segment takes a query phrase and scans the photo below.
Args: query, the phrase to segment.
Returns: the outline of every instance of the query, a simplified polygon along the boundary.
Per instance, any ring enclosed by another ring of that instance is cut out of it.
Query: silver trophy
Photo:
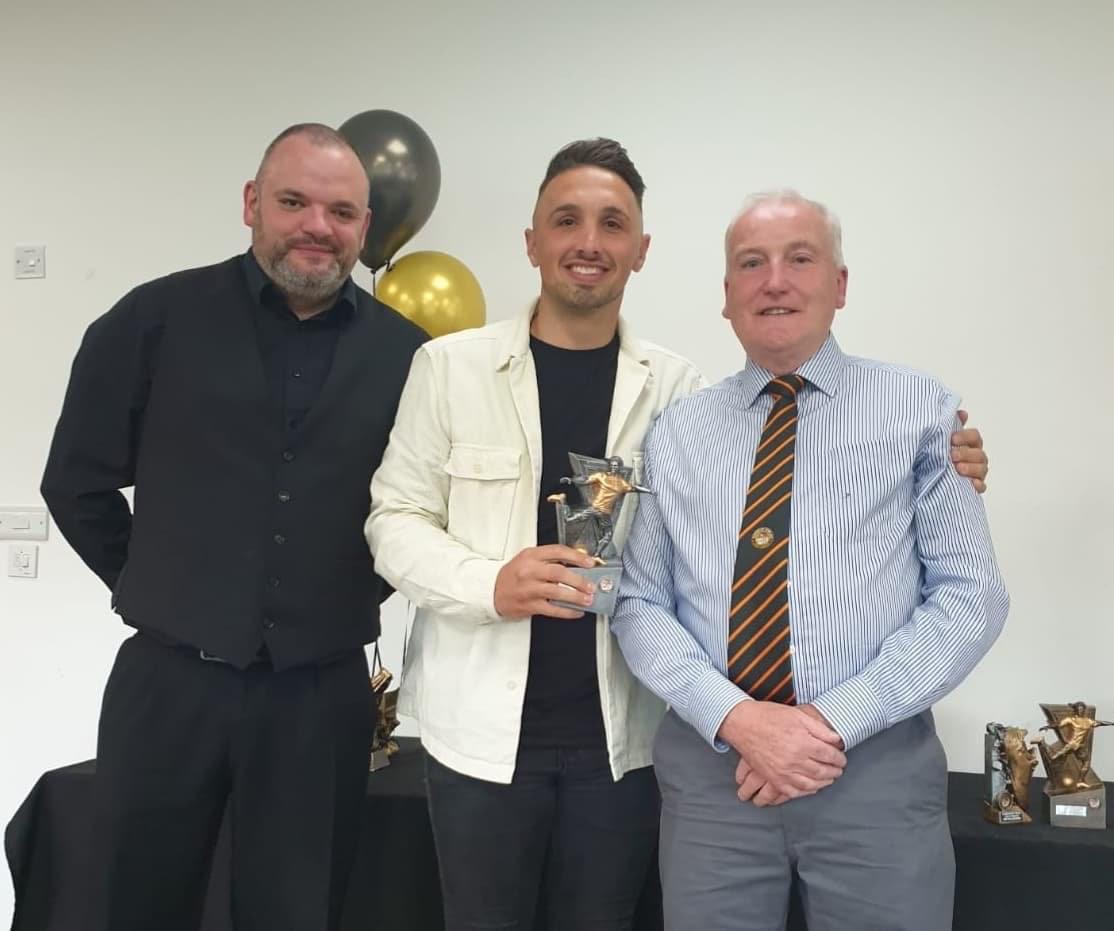
[[[558,542],[578,550],[593,558],[597,564],[589,569],[573,568],[574,572],[592,581],[595,586],[593,600],[588,606],[559,601],[553,603],[566,607],[598,614],[610,614],[614,611],[622,569],[622,561],[612,540],[625,496],[631,493],[652,493],[650,489],[633,483],[633,467],[625,466],[621,457],[613,456],[603,460],[569,452],[569,457],[574,475],[561,478],[561,483],[574,486],[579,494],[580,504],[570,507],[567,493],[552,494],[547,499],[556,505]]]

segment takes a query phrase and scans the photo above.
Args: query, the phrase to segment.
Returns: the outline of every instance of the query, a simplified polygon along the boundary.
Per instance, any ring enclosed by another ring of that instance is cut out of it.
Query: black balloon
[[[350,118],[338,129],[359,155],[369,178],[371,222],[360,257],[361,262],[374,272],[386,265],[400,248],[415,235],[431,215],[439,195],[441,175],[438,156],[430,138],[417,123],[405,115],[389,110],[369,110]]]

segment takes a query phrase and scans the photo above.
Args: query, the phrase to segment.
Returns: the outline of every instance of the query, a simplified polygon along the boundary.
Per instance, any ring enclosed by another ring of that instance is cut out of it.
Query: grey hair
[[[728,225],[725,234],[725,254],[729,251],[731,235],[737,223],[745,216],[758,207],[766,204],[795,203],[812,208],[820,215],[828,229],[832,245],[832,255],[837,268],[842,268],[844,264],[842,249],[842,237],[840,221],[836,215],[822,203],[807,198],[795,190],[786,188],[755,193],[748,196],[739,210]],[[729,262],[731,255],[726,255]]]

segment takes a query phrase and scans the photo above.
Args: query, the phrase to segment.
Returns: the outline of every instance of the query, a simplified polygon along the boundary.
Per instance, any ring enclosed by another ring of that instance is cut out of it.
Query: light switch
[[[37,566],[38,548],[37,544],[23,544],[10,544],[8,550],[8,576],[18,578],[37,578]]]
[[[15,279],[44,278],[46,274],[45,261],[45,245],[17,245],[15,249]]]

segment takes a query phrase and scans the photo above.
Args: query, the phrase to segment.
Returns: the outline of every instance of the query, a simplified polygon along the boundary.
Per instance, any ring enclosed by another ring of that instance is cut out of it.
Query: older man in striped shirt
[[[657,493],[642,502],[625,552],[626,573],[613,627],[633,673],[671,705],[653,754],[663,798],[661,857],[667,929],[774,931],[784,926],[791,879],[798,875],[810,931],[951,928],[954,862],[946,811],[946,760],[928,709],[971,671],[1001,631],[1008,605],[979,495],[949,464],[949,435],[956,429],[958,398],[934,379],[903,367],[846,356],[829,331],[836,310],[844,305],[847,281],[838,222],[826,208],[791,191],[752,196],[727,230],[726,315],[748,355],[740,373],[676,404],[660,417],[645,441],[643,480]]]

